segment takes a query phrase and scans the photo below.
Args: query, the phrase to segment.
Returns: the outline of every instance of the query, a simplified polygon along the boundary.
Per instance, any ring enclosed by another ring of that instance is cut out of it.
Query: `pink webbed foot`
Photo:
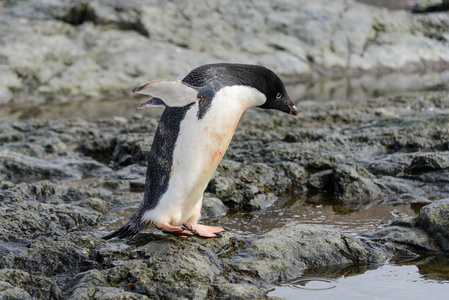
[[[197,235],[203,237],[211,238],[219,236],[217,234],[225,231],[224,229],[220,227],[210,226],[194,223],[192,222],[188,222],[183,225],[188,229]]]
[[[190,231],[177,226],[173,226],[166,222],[164,222],[158,227],[157,225],[156,228],[157,228],[163,232],[165,233],[174,235],[180,237],[186,238],[189,236],[191,236],[195,234]]]

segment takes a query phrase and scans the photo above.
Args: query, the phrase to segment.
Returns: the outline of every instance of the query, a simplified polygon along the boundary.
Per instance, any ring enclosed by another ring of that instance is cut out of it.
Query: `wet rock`
[[[434,155],[421,155],[415,157],[408,168],[409,172],[416,174],[425,172],[441,170],[442,168],[441,164],[442,160],[442,159]]]
[[[45,274],[49,276],[71,272],[79,272],[92,267],[92,265],[96,265],[95,261],[90,260],[88,254],[90,250],[94,245],[84,242],[78,245],[74,242],[70,242],[62,238],[51,238],[43,237],[35,239],[27,250],[16,254],[10,253],[5,257],[1,259],[0,263],[2,268],[11,268],[16,267],[33,274]]]
[[[209,218],[213,218],[225,215],[228,209],[223,203],[221,200],[217,198],[210,194],[206,195],[204,195],[202,207],[201,215],[206,217]]]
[[[333,189],[332,185],[333,171],[331,170],[325,170],[327,171],[323,171],[312,174],[307,180],[306,183],[309,189],[312,190],[324,192],[327,191],[332,191]]]
[[[114,287],[146,295],[151,298],[160,297],[176,298],[182,295],[188,298],[204,298],[214,278],[220,271],[220,262],[214,251],[209,247],[202,245],[194,240],[181,242],[177,238],[160,236],[142,236],[140,242],[146,241],[143,245],[133,249],[122,248],[121,252],[128,253],[130,260],[123,261],[116,256],[105,257],[106,263],[111,266],[102,272]],[[178,254],[173,256],[173,250]],[[104,250],[100,249],[100,253],[108,250]]]
[[[417,227],[420,228],[430,234],[430,235],[434,240],[436,244],[440,247],[441,251],[445,253],[449,253],[449,202],[448,198],[443,200],[435,201],[435,202],[422,208],[420,213],[417,219]]]
[[[447,1],[443,0],[416,0],[415,3],[414,7],[412,8],[412,12],[417,13],[429,13],[441,11],[445,11],[449,10],[449,4]]]
[[[335,193],[338,194],[343,201],[357,199],[363,200],[368,199],[375,199],[385,194],[377,184],[375,178],[370,173],[360,166],[354,165],[343,165],[334,170],[333,175]]]
[[[17,141],[21,139],[23,137],[21,133],[17,130],[14,129],[11,125],[6,123],[7,122],[0,122],[0,143],[4,143]]]
[[[136,293],[129,292],[125,292],[121,289],[109,287],[92,287],[88,288],[78,288],[72,293],[68,299],[72,300],[79,299],[87,299],[110,300],[115,299],[124,300],[145,300],[150,298],[143,295]]]
[[[49,234],[64,235],[68,232],[76,229],[89,227],[97,225],[100,219],[100,213],[90,208],[80,207],[86,204],[86,199],[97,197],[107,197],[108,193],[102,190],[73,186],[69,186],[56,182],[45,181],[37,184],[19,184],[5,190],[0,191],[0,195],[2,198],[4,212],[9,216],[1,219],[1,230],[5,237],[23,236],[34,234]]]
[[[0,297],[7,299],[62,299],[62,290],[53,282],[51,280],[44,277],[31,275],[27,272],[15,269],[0,269]]]
[[[126,191],[130,189],[130,182],[126,181],[118,180],[114,180],[116,181],[106,181],[101,184],[102,187],[112,190],[119,191]]]
[[[81,201],[80,206],[84,207],[88,207],[100,212],[106,212],[107,208],[106,202],[99,198],[92,197]]]
[[[363,235],[367,238],[399,256],[419,256],[420,253],[447,253],[449,248],[447,231],[449,224],[448,214],[449,208],[449,200],[444,199],[436,201],[423,207],[417,217],[394,220],[388,227]]]
[[[302,270],[310,266],[341,265],[352,263],[364,264],[383,261],[385,258],[368,250],[358,241],[348,236],[341,233],[338,229],[326,226],[317,226],[302,224],[292,224],[273,230],[251,241],[241,249],[234,256],[234,261],[233,265],[238,271],[258,277],[266,281],[271,281],[296,277],[301,275]]]
[[[396,226],[392,226],[364,235],[364,236],[369,238],[370,240],[378,243],[392,252],[399,256],[408,257],[406,256],[414,257],[418,257],[420,252],[431,253],[436,253],[437,250],[431,238],[427,235],[425,231],[412,228]]]
[[[9,180],[41,180],[49,178],[78,180],[83,178],[87,174],[93,177],[104,175],[111,172],[110,168],[93,160],[86,160],[75,158],[57,157],[51,160],[46,160],[29,156],[7,150],[0,152],[1,161],[0,166],[4,173]]]
[[[304,176],[305,172],[304,168],[294,163],[286,162],[270,165],[262,163],[239,163],[232,161],[222,163],[213,179],[210,182],[207,190],[215,194],[227,205],[231,207],[244,207],[250,210],[254,210],[266,208],[276,200],[276,195],[271,193],[284,193],[299,184],[300,179]]]
[[[256,287],[252,285],[245,283],[232,283],[224,282],[222,283],[217,283],[213,285],[213,292],[214,296],[220,299],[265,299],[265,293]]]
[[[341,201],[344,203],[352,203],[363,202],[367,200],[373,200],[389,194],[389,190],[381,189],[381,185],[374,176],[361,166],[353,164],[339,165],[334,169],[318,172],[313,174],[307,179],[306,183],[309,189],[313,191],[323,192],[334,195]]]

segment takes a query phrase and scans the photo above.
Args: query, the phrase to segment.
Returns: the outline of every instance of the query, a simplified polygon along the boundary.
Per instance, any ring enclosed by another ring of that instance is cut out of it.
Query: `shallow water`
[[[406,204],[400,205],[384,205],[372,203],[366,205],[352,206],[343,205],[330,200],[323,196],[316,196],[313,202],[308,197],[296,197],[280,199],[271,206],[261,211],[251,212],[244,212],[240,211],[233,213],[231,210],[225,217],[221,217],[219,221],[227,229],[244,235],[259,234],[264,233],[272,229],[282,227],[288,223],[297,222],[309,224],[320,224],[329,225],[337,227],[349,235],[356,236],[382,227],[388,224],[389,221],[402,217],[416,216],[418,212],[415,205]]]
[[[289,299],[318,299],[372,300],[376,299],[385,300],[436,299],[447,299],[449,294],[449,270],[447,270],[442,277],[436,279],[426,273],[425,269],[437,269],[440,261],[434,258],[429,258],[429,262],[401,262],[391,263],[379,266],[369,266],[363,271],[364,268],[354,267],[351,274],[351,268],[346,269],[346,274],[342,275],[328,274],[328,277],[312,277],[308,275],[286,282],[280,283],[278,287],[271,291],[268,295],[282,297]],[[326,276],[326,273],[318,273],[322,276]]]

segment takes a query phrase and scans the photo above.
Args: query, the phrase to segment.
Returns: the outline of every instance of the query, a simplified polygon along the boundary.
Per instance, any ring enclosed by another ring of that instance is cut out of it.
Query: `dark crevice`
[[[60,18],[60,20],[76,26],[84,23],[90,21],[95,23],[96,19],[95,13],[88,3],[81,3],[79,4],[74,6],[70,9],[68,13]]]
[[[138,17],[134,21],[123,20],[120,16],[121,10],[117,9],[116,10],[119,15],[118,21],[113,23],[109,22],[99,19],[94,10],[89,3],[78,3],[70,8],[70,9],[66,14],[56,18],[71,25],[78,26],[86,22],[91,22],[97,25],[103,25],[121,30],[132,30],[137,32],[147,37],[149,36],[149,33],[145,27],[142,23]]]

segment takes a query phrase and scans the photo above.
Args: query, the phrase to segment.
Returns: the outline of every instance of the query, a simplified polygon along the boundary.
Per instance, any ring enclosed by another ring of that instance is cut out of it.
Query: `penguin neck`
[[[254,87],[239,85],[232,86],[228,86],[221,89],[218,93],[221,93],[223,98],[230,99],[229,101],[237,101],[238,105],[241,105],[242,110],[241,115],[246,110],[252,107],[263,105],[267,101],[266,96]]]

